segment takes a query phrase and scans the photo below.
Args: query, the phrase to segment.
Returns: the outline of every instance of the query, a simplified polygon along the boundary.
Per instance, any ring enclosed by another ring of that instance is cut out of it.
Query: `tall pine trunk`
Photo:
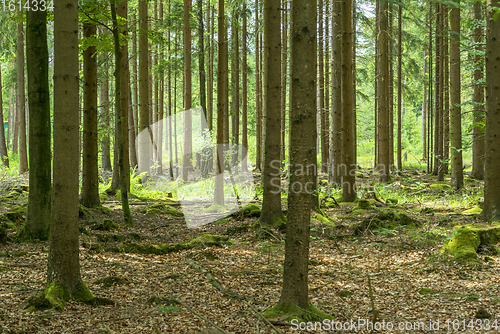
[[[149,112],[149,96],[148,83],[149,79],[148,38],[148,7],[147,0],[139,0],[139,84],[139,127],[138,146],[139,156],[138,163],[140,172],[150,172],[150,142],[149,127],[150,123]]]
[[[24,37],[24,30],[23,23],[19,22],[17,25],[17,55],[16,53],[17,66],[18,99],[19,106],[18,111],[18,131],[19,140],[18,144],[19,162],[19,174],[22,174],[28,171],[26,136],[26,112],[25,99],[26,101],[25,92],[25,76]]]
[[[484,134],[479,125],[484,121],[484,85],[482,82],[484,78],[482,58],[480,53],[483,49],[481,43],[484,43],[484,32],[481,25],[477,24],[474,33],[475,50],[474,59],[474,63],[476,67],[474,71],[473,83],[474,93],[473,97],[474,105],[474,117],[473,140],[473,161],[472,176],[479,180],[484,180]],[[483,6],[481,2],[474,2],[474,19],[478,21],[483,21]]]
[[[9,162],[7,148],[5,137],[5,132],[3,124],[2,124],[1,123],[0,130],[0,151],[1,159],[5,167],[9,168]],[[0,118],[2,122],[3,123],[4,116],[3,111],[3,97],[2,99],[3,94],[0,94]],[[0,92],[2,92],[2,87],[1,68],[0,71]],[[9,122],[10,121],[7,122],[9,128],[11,126]],[[8,119],[10,118],[10,107],[9,110],[9,115]],[[7,138],[7,142],[8,144],[8,140]]]

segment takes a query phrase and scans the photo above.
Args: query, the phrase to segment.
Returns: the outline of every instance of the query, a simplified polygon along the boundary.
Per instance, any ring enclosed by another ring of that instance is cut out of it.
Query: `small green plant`
[[[172,305],[167,305],[165,306],[161,306],[157,308],[157,311],[161,312],[165,312],[170,313],[174,311],[178,311],[181,309],[177,307]]]

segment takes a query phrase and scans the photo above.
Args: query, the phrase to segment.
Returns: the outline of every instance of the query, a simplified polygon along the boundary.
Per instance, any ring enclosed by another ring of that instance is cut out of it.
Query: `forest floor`
[[[23,301],[43,290],[46,277],[48,243],[16,243],[11,240],[0,246],[0,333],[218,333],[208,321],[212,322],[228,333],[271,333],[275,330],[255,314],[277,304],[281,294],[285,234],[274,230],[264,233],[252,226],[258,218],[226,219],[194,229],[188,229],[183,219],[157,211],[153,214],[144,212],[152,203],[132,206],[135,227],[121,225],[121,209],[118,203],[104,203],[109,210],[84,210],[80,222],[80,258],[82,278],[96,297],[105,297],[113,300],[116,305],[95,307],[72,301],[68,302],[63,311],[51,310],[23,313]],[[322,209],[324,213],[335,220],[333,225],[313,219],[311,225],[309,280],[309,298],[314,305],[335,317],[332,326],[347,322],[358,324],[373,320],[375,310],[381,333],[475,332],[483,323],[483,332],[500,333],[495,327],[500,316],[500,268],[498,255],[479,255],[479,261],[461,265],[439,251],[454,225],[473,223],[476,216],[461,213],[474,205],[462,200],[467,196],[474,197],[483,184],[468,178],[466,190],[459,192],[428,187],[433,178],[418,170],[409,170],[402,176],[396,176],[385,189],[402,194],[393,212],[404,213],[422,227],[389,225],[384,228],[372,229],[370,223],[385,207],[375,209],[356,215],[351,213],[355,204],[347,203]],[[140,254],[145,248],[136,247],[136,252],[120,251],[125,244],[147,245],[186,242],[206,233],[229,236],[230,243],[221,246],[201,247],[164,254]],[[247,299],[233,299],[217,290],[205,274],[195,270],[200,267],[208,270],[223,287]],[[25,191],[17,198],[3,199],[0,205],[0,215],[28,198]],[[296,333],[298,327],[275,324],[280,333]],[[106,217],[117,223],[118,227],[108,231],[100,224]],[[369,332],[366,327],[357,326],[343,332]],[[24,215],[10,218],[21,226]],[[328,331],[324,328],[308,331],[319,334]],[[426,326],[414,331],[421,322]],[[16,231],[9,230],[10,239]],[[374,181],[367,176],[365,182]],[[451,202],[464,204],[451,206]],[[388,330],[390,322],[394,329]],[[195,312],[207,320],[202,320]]]

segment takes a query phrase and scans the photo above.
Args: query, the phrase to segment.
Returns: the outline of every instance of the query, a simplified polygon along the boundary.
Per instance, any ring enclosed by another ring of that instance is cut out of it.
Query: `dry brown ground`
[[[148,299],[155,296],[174,297],[230,333],[272,333],[271,327],[258,319],[253,311],[241,301],[233,300],[217,291],[204,275],[193,270],[187,262],[192,260],[210,272],[229,290],[247,297],[257,310],[262,311],[278,302],[281,293],[283,248],[275,239],[254,241],[255,230],[243,231],[231,236],[233,244],[226,248],[195,249],[166,255],[146,255],[89,251],[88,246],[97,242],[97,234],[102,233],[125,235],[134,232],[144,237],[144,243],[184,242],[204,233],[223,234],[227,227],[242,224],[235,220],[222,224],[212,224],[196,229],[187,229],[184,223],[173,222],[164,227],[154,229],[166,223],[167,215],[146,215],[139,212],[140,207],[136,206],[134,211],[135,227],[120,226],[116,232],[101,232],[90,230],[88,225],[82,223],[86,230],[81,236],[80,260],[83,280],[97,297],[106,297],[116,301],[116,306],[92,307],[78,302],[69,302],[62,312],[53,310],[23,313],[22,302],[44,288],[48,244],[18,244],[10,242],[5,246],[0,245],[0,252],[7,253],[0,260],[0,333],[195,333],[212,326],[196,317],[185,306],[177,305],[178,310],[170,310],[165,306],[148,303]],[[326,213],[337,219],[337,228],[328,230],[324,224],[314,221],[310,249],[309,295],[312,303],[342,322],[361,319],[371,319],[371,301],[368,283],[369,275],[373,289],[373,303],[379,312],[378,321],[392,324],[422,322],[427,326],[422,331],[400,330],[379,330],[384,333],[476,332],[466,326],[480,308],[484,308],[500,328],[500,265],[483,262],[476,265],[457,265],[438,255],[443,239],[430,232],[443,227],[450,231],[450,220],[461,223],[471,222],[472,218],[457,216],[447,217],[438,213],[414,215],[426,225],[418,233],[398,228],[398,235],[391,237],[367,231],[362,237],[342,237],[352,233],[352,226],[362,218],[347,216],[349,206],[330,210]],[[105,287],[96,280],[109,276],[117,276],[131,280],[130,284]],[[96,220],[106,216],[119,222],[120,210],[109,213],[94,212]],[[421,295],[415,291],[422,288],[433,289],[435,293]],[[297,333],[291,327],[276,326],[283,333]],[[440,322],[439,331],[429,329],[429,321]],[[421,208],[416,205],[405,207],[415,213]],[[18,258],[12,254],[24,250],[27,254]],[[453,330],[452,321],[456,319],[459,329]],[[331,241],[327,236],[341,236]],[[486,333],[500,333],[490,328]],[[328,332],[313,329],[312,333]],[[247,224],[256,219],[246,219]],[[276,237],[285,238],[277,232]]]

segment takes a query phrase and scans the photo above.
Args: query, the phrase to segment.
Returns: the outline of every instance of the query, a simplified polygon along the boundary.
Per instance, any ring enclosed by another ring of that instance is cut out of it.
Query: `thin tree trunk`
[[[248,140],[247,107],[248,103],[247,98],[247,10],[246,3],[244,3],[243,8],[242,45],[242,172],[248,172]]]
[[[435,72],[435,118],[434,125],[435,123],[434,136],[435,140],[434,145],[435,161],[434,174],[438,176],[438,181],[444,181],[443,158],[443,117],[442,119],[443,111],[443,83],[442,48],[442,7],[440,4],[436,4],[436,43],[435,47],[436,51],[435,58],[436,65]]]
[[[402,119],[401,115],[402,109],[402,6],[398,4],[398,69],[397,67],[398,75],[398,90],[397,113],[397,168],[400,173],[402,170],[402,144],[401,139],[402,131]]]
[[[189,169],[191,168],[192,150],[192,122],[191,105],[192,101],[191,70],[191,28],[189,22],[189,15],[191,8],[191,0],[184,0],[184,28],[183,32],[184,50],[184,105],[184,145],[183,160],[182,177],[184,181],[188,180]]]
[[[337,185],[341,184],[342,168],[346,166],[342,162],[342,88],[341,64],[342,60],[342,34],[341,29],[340,0],[332,0],[333,6],[332,15],[332,31],[331,35],[332,41],[332,68],[331,72],[332,78],[332,100],[330,133],[330,166],[329,179],[330,183]]]
[[[475,25],[474,37],[475,47],[474,63],[476,67],[474,71],[473,83],[474,93],[473,97],[474,105],[474,117],[473,140],[473,163],[472,176],[479,180],[484,180],[484,134],[481,130],[479,124],[483,123],[484,119],[484,113],[485,109],[484,104],[484,85],[482,82],[484,78],[483,71],[483,66],[479,65],[482,60],[480,53],[483,49],[481,43],[484,43],[484,32],[481,25]],[[483,21],[483,5],[479,2],[474,2],[474,19],[478,21]]]
[[[115,57],[115,117],[117,136],[116,134],[118,158],[119,175],[121,194],[121,200],[124,224],[127,225],[133,225],[133,222],[128,202],[128,192],[127,177],[130,173],[126,168],[129,164],[124,160],[128,160],[127,154],[128,148],[126,144],[126,130],[128,126],[127,119],[128,110],[127,96],[122,96],[128,94],[128,87],[124,87],[123,81],[128,84],[127,78],[121,75],[127,73],[128,67],[122,60],[128,61],[128,53],[126,48],[127,44],[120,46],[119,38],[120,30],[122,34],[126,36],[126,30],[118,25],[117,16],[117,11],[126,21],[127,13],[127,1],[125,0],[115,8],[115,0],[110,0],[111,11],[113,24],[114,49]],[[126,105],[122,105],[125,101]]]
[[[100,91],[100,104],[102,109],[101,113],[101,117],[103,130],[101,146],[101,166],[105,171],[110,171],[112,167],[111,163],[110,152],[110,139],[109,132],[110,128],[109,93],[108,68],[108,56],[106,53],[104,63],[102,67],[102,75]]]
[[[3,102],[2,95],[4,95],[0,93],[0,120],[2,120],[2,124],[0,124],[0,153],[2,161],[5,167],[9,168],[9,162],[7,148],[5,138],[5,132],[3,122],[4,117],[3,114]],[[1,69],[0,70],[0,92],[2,92],[2,88]],[[10,127],[10,120],[9,122],[10,114],[10,108],[7,125],[8,123],[8,127]],[[8,138],[7,141],[8,143]]]
[[[318,63],[318,74],[319,78],[317,87],[319,96],[318,103],[320,126],[321,157],[321,171],[327,173],[328,149],[327,141],[328,137],[328,127],[326,123],[327,119],[324,103],[325,98],[324,93],[324,37],[323,39],[324,31],[323,4],[323,0],[318,0]]]
[[[98,139],[97,126],[98,122],[97,103],[97,59],[95,46],[89,46],[83,53],[83,64],[84,82],[83,93],[84,97],[83,118],[83,159],[82,178],[81,201],[82,205],[90,208],[100,205],[99,193],[98,170]],[[83,34],[85,38],[96,38],[97,29],[95,24],[89,23],[83,24]]]
[[[198,52],[199,74],[200,103],[202,108],[201,125],[201,135],[203,136],[205,129],[207,117],[206,102],[206,84],[205,61],[204,32],[203,19],[203,7],[202,0],[197,0],[198,31],[198,40],[199,48]],[[207,156],[207,149],[203,148],[201,163],[200,167],[203,177],[206,177],[208,175]]]
[[[261,98],[262,100],[261,83],[260,50],[259,35],[260,37],[259,26],[259,1],[255,0],[255,39],[256,47],[255,45],[256,71],[256,125],[256,169],[261,170],[262,162],[261,164],[262,152],[262,121]]]
[[[448,19],[448,8],[443,7],[443,25],[442,29],[443,41],[443,76],[444,80],[443,85],[443,144],[443,159],[445,162],[443,165],[443,173],[446,174],[448,173],[448,164],[450,148],[450,107],[449,109],[450,101],[450,86],[449,55],[449,39],[448,32],[449,28]]]
[[[19,101],[17,89],[16,90],[14,95],[15,101],[15,108],[13,108],[13,126],[12,149],[13,153],[18,154],[18,147],[19,119]]]
[[[427,102],[427,86],[425,82],[426,76],[427,66],[427,62],[426,53],[424,50],[424,56],[423,63],[424,61],[423,70],[423,94],[422,107],[421,130],[422,153],[422,159],[425,160],[427,159],[427,119],[428,115]]]
[[[456,189],[460,189],[464,187],[463,173],[461,121],[461,79],[460,50],[460,8],[452,8],[450,17],[451,29],[456,35],[451,44],[450,61],[451,71],[450,69],[451,95],[450,131],[451,167],[451,186]]]
[[[25,64],[24,55],[24,32],[23,23],[19,22],[17,25],[17,68],[18,90],[18,95],[19,109],[18,113],[19,139],[19,174],[22,174],[28,171],[27,151],[26,136],[26,112],[25,99],[26,101],[25,92],[25,72],[24,68]]]
[[[288,51],[287,47],[288,31],[288,5],[286,0],[282,0],[282,7],[283,11],[282,20],[282,52],[281,75],[281,86],[282,90],[281,95],[281,155],[280,153],[281,166],[284,167],[284,162],[286,158],[285,151],[285,146],[286,118],[286,95],[287,61],[287,55]]]
[[[149,111],[149,99],[148,82],[149,78],[148,55],[148,9],[147,0],[139,0],[139,82],[139,134],[138,138],[139,160],[139,172],[150,172],[150,143],[149,128],[150,124]]]
[[[388,98],[389,118],[389,171],[392,171],[394,168],[394,80],[393,57],[393,5],[389,3],[388,10],[388,14],[389,18],[388,25],[388,51],[389,73],[389,85],[388,90],[389,94]]]

